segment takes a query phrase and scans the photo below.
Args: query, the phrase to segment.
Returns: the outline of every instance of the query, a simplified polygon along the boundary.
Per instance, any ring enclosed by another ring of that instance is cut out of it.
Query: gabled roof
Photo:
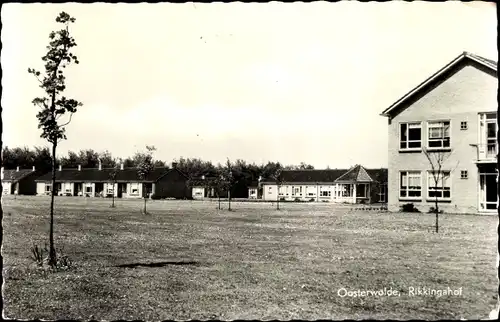
[[[370,182],[374,181],[367,172],[365,168],[359,165],[356,165],[341,176],[340,177],[336,179],[336,182],[344,181],[353,182]]]
[[[84,169],[79,170],[77,169],[64,169],[56,171],[56,182],[110,182],[111,174],[115,169],[113,168],[104,168],[100,170],[96,168]],[[117,169],[116,182],[155,182],[172,171],[180,171],[176,169],[170,169],[161,167],[163,168],[155,168],[144,181],[140,179],[136,168],[126,168],[122,170]],[[50,172],[34,180],[40,182],[52,181],[52,173]]]
[[[15,170],[3,170],[1,180],[7,182],[16,182],[27,177],[31,175],[38,174],[40,172],[36,172],[31,169],[20,169],[19,171]]]
[[[480,56],[475,54],[464,51],[464,52],[419,85],[399,99],[381,113],[381,116],[385,116],[389,117],[393,112],[405,102],[418,93],[424,89],[438,81],[444,74],[460,64],[461,63],[468,60],[470,62],[475,62],[479,64],[496,73],[497,71],[497,62]]]

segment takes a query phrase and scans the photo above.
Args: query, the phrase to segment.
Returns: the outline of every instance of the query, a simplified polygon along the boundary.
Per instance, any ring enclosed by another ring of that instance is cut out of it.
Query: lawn
[[[486,318],[496,302],[498,284],[495,265],[497,246],[497,216],[441,215],[439,234],[433,232],[434,216],[426,214],[390,213],[353,210],[329,204],[282,204],[279,212],[269,203],[233,203],[234,211],[216,210],[216,203],[184,201],[151,201],[148,205],[149,215],[141,215],[142,200],[117,200],[117,208],[110,208],[110,199],[56,198],[56,246],[62,248],[75,264],[70,270],[51,272],[38,268],[30,257],[30,248],[33,243],[43,245],[48,238],[48,197],[2,197],[3,211],[4,317],[26,319],[164,320],[303,319],[460,319]],[[400,296],[341,297],[338,291],[343,288],[350,291],[377,291],[384,288],[398,291]],[[461,290],[461,295],[410,295],[410,287]]]

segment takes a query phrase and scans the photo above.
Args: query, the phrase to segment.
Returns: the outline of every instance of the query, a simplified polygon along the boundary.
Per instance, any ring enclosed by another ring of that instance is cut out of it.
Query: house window
[[[321,191],[320,194],[321,197],[330,197],[331,195],[331,191]]]
[[[45,187],[45,192],[51,192],[52,188],[52,185],[50,184],[46,184]]]
[[[88,193],[92,193],[92,186],[86,186],[85,188],[85,192]]]
[[[381,187],[380,188],[378,193],[379,197],[379,202],[384,203],[386,202],[386,199],[387,185],[383,184],[379,186]]]
[[[421,198],[422,193],[421,174],[420,172],[412,171],[402,171],[400,174],[400,198]]]
[[[466,130],[468,129],[468,125],[467,121],[462,121],[460,127],[461,130]]]
[[[113,194],[114,192],[114,186],[111,184],[110,183],[107,187],[107,194]]]
[[[461,170],[461,179],[468,179],[468,171],[466,170]]]
[[[421,137],[421,122],[415,123],[400,123],[400,149],[404,150],[409,149],[420,149],[422,140]]]
[[[430,198],[447,199],[451,199],[450,171],[441,171],[440,173],[429,171],[428,174],[428,197]]]
[[[428,148],[450,148],[450,121],[439,121],[437,122],[428,122]]]
[[[138,195],[139,193],[139,184],[137,183],[131,183],[131,194],[134,195]]]
[[[353,197],[352,185],[350,184],[342,184],[340,190],[341,188],[341,196],[345,198],[348,197]]]

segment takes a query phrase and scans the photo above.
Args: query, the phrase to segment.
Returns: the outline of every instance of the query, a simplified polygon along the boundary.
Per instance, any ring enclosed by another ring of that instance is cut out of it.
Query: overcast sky
[[[43,68],[41,58],[48,43],[48,34],[58,26],[53,19],[63,10],[76,18],[71,31],[78,45],[74,51],[81,63],[67,68],[67,95],[84,102],[67,129],[68,140],[60,145],[59,152],[89,148],[99,151],[109,150],[116,156],[128,156],[148,144],[157,146],[156,158],[168,161],[180,156],[197,157],[215,162],[238,158],[257,163],[273,160],[288,164],[309,163],[318,168],[343,167],[359,164],[369,167],[387,167],[387,119],[378,115],[396,100],[464,51],[469,51],[497,61],[496,34],[497,18],[495,4],[451,2],[406,2],[365,3],[343,2],[245,4],[241,3],[179,4],[6,4],[2,6],[1,58],[2,72],[3,141],[8,147],[46,145],[39,137],[35,108],[30,102],[39,92],[38,83],[27,71],[28,67]]]

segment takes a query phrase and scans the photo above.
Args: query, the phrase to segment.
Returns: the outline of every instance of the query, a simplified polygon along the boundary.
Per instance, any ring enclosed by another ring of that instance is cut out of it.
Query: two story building
[[[449,213],[496,213],[498,196],[497,185],[497,159],[498,147],[497,138],[498,128],[497,115],[498,101],[497,62],[479,56],[468,52],[464,52],[386,109],[381,115],[388,118],[389,141],[388,192],[388,210],[397,212],[403,204],[412,203],[421,211],[429,211],[437,197],[440,209]]]

